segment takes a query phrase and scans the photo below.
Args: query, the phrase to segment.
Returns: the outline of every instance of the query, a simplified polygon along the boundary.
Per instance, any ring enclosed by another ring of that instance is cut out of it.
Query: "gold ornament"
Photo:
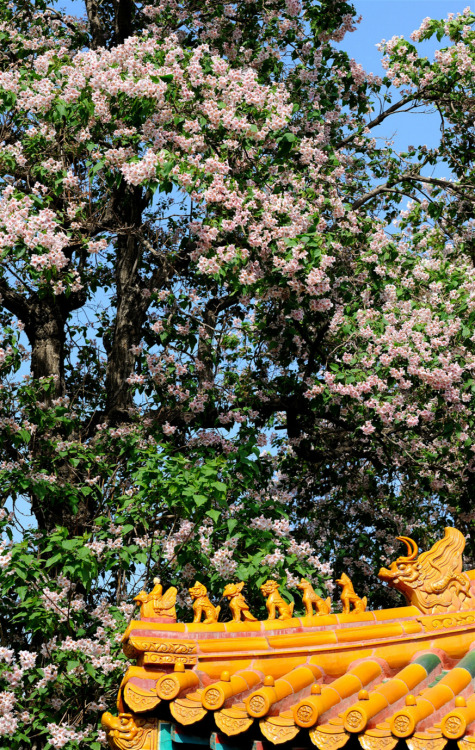
[[[166,618],[167,620],[176,622],[176,611],[175,606],[176,602],[177,590],[175,587],[170,587],[163,595],[163,587],[158,578],[154,578],[154,587],[151,592],[142,591],[133,599],[140,607],[140,613],[141,619],[151,619],[161,617]]]
[[[103,727],[106,731],[109,744],[114,750],[155,750],[158,742],[158,720],[142,717],[138,717],[130,713],[120,713],[118,718],[107,712],[103,714],[101,721]]]
[[[340,598],[343,605],[343,614],[350,614],[350,605],[352,605],[354,613],[360,613],[366,611],[367,597],[360,598],[355,592],[351,580],[347,574],[343,573],[340,579],[335,582],[343,589]]]
[[[391,734],[389,730],[386,731],[375,728],[362,734],[358,737],[360,745],[362,746],[363,750],[393,750],[396,746],[399,740]]]
[[[223,597],[227,597],[234,622],[247,621],[257,621],[257,618],[250,613],[248,605],[245,598],[241,593],[244,586],[244,581],[236,584],[231,583],[227,584],[223,592]]]
[[[434,544],[430,550],[418,556],[418,548],[416,543],[408,537],[397,537],[406,545],[408,554],[400,557],[388,568],[381,568],[378,575],[380,579],[388,582],[389,586],[402,592],[410,604],[415,606],[425,614],[453,612],[463,609],[475,609],[475,599],[471,591],[469,576],[462,571],[462,555],[465,545],[464,536],[455,528],[447,527],[443,538]]]
[[[123,696],[126,704],[134,712],[140,713],[152,710],[158,706],[160,702],[160,699],[154,690],[146,690],[136,685],[131,682],[127,682],[124,688]]]
[[[194,623],[199,623],[204,614],[203,624],[211,624],[217,622],[221,608],[220,606],[216,607],[211,603],[207,595],[207,588],[201,583],[197,581],[193,587],[188,589],[193,601]]]
[[[229,736],[234,736],[248,730],[251,726],[254,720],[248,715],[246,711],[232,707],[228,709],[222,709],[214,713],[215,722],[218,728],[224,733]]]
[[[344,746],[348,741],[350,737],[349,733],[344,731],[343,727],[341,726],[327,724],[315,727],[309,730],[309,735],[311,742],[321,750],[338,750]]]
[[[331,610],[331,600],[329,596],[325,601],[321,597],[317,595],[309,581],[302,577],[300,582],[297,586],[303,593],[302,599],[306,612],[306,616],[312,616],[314,606],[317,614],[329,614]]]
[[[279,584],[273,580],[269,580],[259,587],[262,593],[266,598],[267,596],[266,605],[269,620],[275,620],[277,612],[279,613],[278,619],[283,620],[292,618],[293,616],[294,603],[289,604],[281,597],[279,590]]]
[[[424,733],[419,733],[411,737],[406,739],[406,744],[409,750],[443,750],[443,749],[447,743],[447,739],[438,734],[432,735]]]
[[[169,706],[171,714],[176,721],[183,725],[190,725],[199,721],[207,714],[207,710],[203,708],[200,695],[201,691],[197,691],[196,693],[190,694],[184,698],[178,698],[170,702]]]
[[[280,716],[276,716],[265,719],[261,719],[259,723],[261,731],[265,738],[274,744],[281,744],[289,741],[295,738],[300,730],[300,727],[296,726],[292,719],[288,719]]]

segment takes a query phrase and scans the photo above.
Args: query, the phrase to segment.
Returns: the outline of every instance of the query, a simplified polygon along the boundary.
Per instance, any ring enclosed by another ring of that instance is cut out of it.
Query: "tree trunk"
[[[127,378],[134,372],[135,356],[131,350],[131,346],[136,346],[140,343],[145,315],[149,303],[143,292],[143,286],[138,272],[142,250],[137,236],[142,220],[143,198],[141,188],[123,188],[117,202],[120,207],[121,223],[125,227],[117,237],[116,250],[116,271],[117,307],[111,346],[108,355],[106,379],[106,417],[113,422],[128,420],[128,410],[134,405]]]
[[[54,381],[54,387],[45,400],[50,403],[52,399],[65,395],[64,362],[65,328],[66,316],[65,312],[61,307],[57,298],[52,299],[42,298],[30,303],[30,312],[29,317],[25,324],[25,331],[29,339],[32,351],[31,356],[31,374],[34,379],[46,377],[52,377]]]

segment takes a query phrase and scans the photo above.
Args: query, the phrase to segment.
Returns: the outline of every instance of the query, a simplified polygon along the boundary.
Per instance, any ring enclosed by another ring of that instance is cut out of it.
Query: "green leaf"
[[[96,670],[92,664],[88,662],[86,662],[84,666],[84,668],[87,674],[93,678],[96,678],[96,674],[97,674]]]
[[[61,544],[62,548],[68,550],[72,550],[74,549],[78,546],[79,542],[77,539],[73,539],[69,540],[63,540]]]
[[[50,567],[54,565],[60,561],[63,557],[61,553],[57,553],[57,554],[50,558],[45,562],[45,567]]]
[[[213,482],[211,486],[220,492],[222,492],[226,493],[228,489],[228,487],[225,483],[218,481],[214,482]]]
[[[196,506],[200,507],[208,501],[208,498],[202,495],[193,495],[193,499],[196,505]]]
[[[166,162],[162,170],[162,174],[165,178],[168,176],[175,165],[175,160],[171,160],[167,162]]]
[[[209,516],[216,524],[219,519],[221,515],[221,512],[217,510],[213,509],[206,511],[206,515]]]

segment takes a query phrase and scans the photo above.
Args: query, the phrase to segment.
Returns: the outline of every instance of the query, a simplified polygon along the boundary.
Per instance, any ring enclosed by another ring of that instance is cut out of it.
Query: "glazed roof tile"
[[[427,588],[426,598],[421,584],[414,600],[407,594],[410,606],[379,611],[357,611],[365,608],[358,596],[353,601],[356,610],[342,614],[311,614],[306,604],[307,616],[246,622],[177,624],[154,616],[131,622],[123,638],[124,652],[138,663],[128,669],[118,695],[119,718],[107,714],[104,720],[114,750],[161,750],[159,735],[165,725],[175,722],[175,734],[192,730],[196,737],[206,738],[210,732],[210,722],[236,747],[249,749],[258,742],[294,748],[317,746],[320,750],[337,750],[356,737],[364,750],[392,750],[400,741],[411,750],[442,750],[448,741],[458,741],[459,750],[475,750],[475,572],[461,573],[461,561],[446,557],[447,545],[461,542],[454,530],[446,530],[446,537],[433,548],[439,568],[445,558],[449,573],[443,575],[445,589],[439,584]],[[401,569],[411,568],[407,556]]]
[[[156,623],[132,622],[124,639],[125,652],[137,658],[139,664],[126,675],[121,693],[121,709],[142,713],[153,711],[158,717],[168,718],[170,714],[178,724],[192,725],[212,714],[217,728],[230,737],[245,733],[255,726],[270,743],[279,744],[306,737],[321,750],[334,750],[345,745],[354,734],[366,750],[389,750],[402,738],[412,750],[440,750],[449,739],[464,740],[463,750],[473,742],[475,750],[475,619],[467,624],[470,613],[448,616],[441,622],[435,615],[423,615],[408,607],[399,609],[397,617],[388,617],[388,612],[378,612],[322,618],[330,622],[314,627],[319,617],[297,618],[286,622],[287,627],[261,627],[272,623],[250,623],[253,628],[211,629],[204,625],[183,631]]]

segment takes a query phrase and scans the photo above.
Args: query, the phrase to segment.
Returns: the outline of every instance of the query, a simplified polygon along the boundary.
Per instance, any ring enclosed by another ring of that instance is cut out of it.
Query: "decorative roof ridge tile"
[[[366,601],[355,593],[348,576],[341,576],[343,612],[329,614],[330,603],[318,597],[308,581],[302,582],[306,615],[292,618],[293,608],[280,594],[278,581],[268,581],[262,586],[270,619],[258,623],[242,594],[243,582],[225,588],[234,622],[218,623],[220,608],[208,600],[205,585],[195,583],[194,623],[163,622],[163,616],[131,622],[123,638],[126,653],[140,664],[127,673],[120,688],[118,719],[106,713],[104,723],[113,750],[150,750],[160,746],[159,734],[172,715],[179,724],[192,725],[213,713],[219,730],[232,736],[246,731],[254,739],[258,730],[271,742],[278,745],[302,732],[321,750],[337,750],[345,745],[352,734],[357,736],[364,750],[392,750],[402,736],[410,750],[442,750],[448,739],[458,740],[460,750],[475,750],[475,571],[462,572],[463,537],[456,529],[446,529],[445,537],[420,556],[414,542],[403,537],[408,553],[380,572],[383,579],[405,592],[412,605],[388,610],[366,611]],[[146,613],[171,611],[173,587],[164,594],[157,582],[152,596],[143,591],[139,598]],[[295,713],[300,708],[303,717],[305,706],[316,709],[315,721],[297,722]],[[209,732],[209,717],[199,731]]]

